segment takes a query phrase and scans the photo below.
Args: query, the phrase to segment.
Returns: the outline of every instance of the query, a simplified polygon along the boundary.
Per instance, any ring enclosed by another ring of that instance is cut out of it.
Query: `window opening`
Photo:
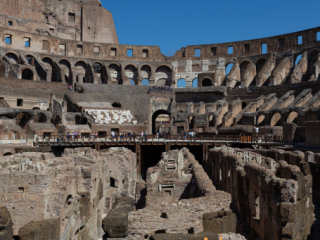
[[[5,43],[8,44],[12,44],[12,35],[6,34],[5,37]]]
[[[297,39],[298,45],[302,45],[303,43],[303,36],[298,36]]]
[[[133,57],[133,50],[131,49],[127,49],[127,57]]]
[[[233,46],[228,46],[228,54],[233,54]]]
[[[216,47],[212,47],[211,50],[211,52],[212,56],[216,56],[217,54],[217,48]]]
[[[17,99],[17,106],[23,106],[23,99]]]
[[[265,43],[263,44],[261,44],[261,52],[262,54],[266,54],[267,52],[267,44]]]
[[[200,57],[201,55],[201,49],[195,49],[195,57]]]

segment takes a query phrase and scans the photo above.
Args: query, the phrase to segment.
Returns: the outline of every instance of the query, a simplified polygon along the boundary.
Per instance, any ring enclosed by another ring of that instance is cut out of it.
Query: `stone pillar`
[[[283,130],[284,144],[288,145],[292,145],[294,144],[294,140],[296,129],[298,126],[294,123],[284,123],[283,126]]]

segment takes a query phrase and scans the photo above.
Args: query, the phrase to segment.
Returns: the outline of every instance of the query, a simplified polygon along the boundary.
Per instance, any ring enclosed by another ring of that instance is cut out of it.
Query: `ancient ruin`
[[[158,46],[126,45],[120,44],[111,12],[104,8],[99,0],[43,0],[37,1],[10,0],[0,2],[0,137],[0,240],[103,240],[107,239],[140,240],[246,240],[304,240],[319,239],[320,197],[319,179],[320,163],[320,27],[283,35],[253,40],[181,47],[172,57],[163,55]],[[182,81],[186,87],[177,87]]]

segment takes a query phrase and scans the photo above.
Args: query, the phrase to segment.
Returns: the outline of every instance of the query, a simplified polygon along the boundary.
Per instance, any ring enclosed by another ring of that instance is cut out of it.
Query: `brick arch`
[[[56,61],[60,64],[61,61],[65,61],[69,63],[71,69],[72,65],[71,62],[69,62],[71,61],[66,58],[62,58]]]
[[[170,65],[166,64],[162,64],[158,66],[155,68],[155,72],[156,71],[161,67],[168,67],[172,72],[172,67]]]
[[[103,67],[105,64],[103,61],[99,60],[92,60],[90,61],[86,64],[93,65],[94,63],[98,63],[102,65]]]
[[[266,125],[267,115],[265,114],[259,114],[258,116],[257,114],[256,121],[256,125],[258,126],[262,126]]]
[[[242,59],[239,63],[239,67],[243,62],[247,62],[251,63],[253,62],[249,59],[245,58],[246,59]]]
[[[141,71],[142,67],[146,66],[150,67],[151,72],[153,68],[152,67],[150,64],[144,64],[142,65],[141,65],[140,69]]]
[[[74,64],[74,67],[76,67],[76,64],[80,62],[82,62],[86,64],[88,67],[88,62],[83,59],[81,59],[77,60]]]
[[[20,60],[20,58],[19,54],[15,53],[17,52],[12,51],[8,51],[5,55],[6,57],[10,59],[7,55],[10,55],[11,54],[15,56],[16,58],[16,64],[19,64]]]
[[[20,53],[19,55],[17,52],[10,50],[8,51],[3,55],[7,56],[6,55],[11,53],[12,54],[16,55],[19,60]]]
[[[36,79],[37,74],[34,69],[29,67],[30,66],[22,66],[19,71],[19,75],[21,76],[21,79],[24,79],[22,77],[23,71],[28,69],[29,70],[33,72],[33,79],[31,80],[35,81]]]
[[[54,61],[55,60],[51,57],[49,56],[45,56],[41,58],[41,62],[42,61],[47,58],[51,60],[53,63]]]
[[[121,70],[121,63],[115,62],[111,62],[107,64],[108,69],[110,66],[110,65],[114,65],[112,64],[117,65]]]
[[[138,71],[138,69],[137,65],[136,65],[132,63],[129,63],[125,65],[124,66],[125,69],[126,67],[131,65],[132,66],[136,68]]]
[[[265,60],[266,62],[267,58],[265,57],[261,57],[259,58],[253,63],[257,64],[257,62],[261,60]]]
[[[277,112],[273,113],[273,114],[270,120],[270,126],[279,126],[281,124],[281,120],[282,118],[281,113]]]
[[[291,111],[288,115],[286,121],[287,122],[292,123],[294,123],[292,122],[297,123],[297,119],[299,114],[297,111]]]

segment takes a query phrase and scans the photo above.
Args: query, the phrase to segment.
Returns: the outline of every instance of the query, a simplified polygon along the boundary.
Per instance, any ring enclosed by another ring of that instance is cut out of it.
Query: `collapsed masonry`
[[[66,149],[62,157],[58,158],[50,153],[25,153],[1,158],[0,165],[0,206],[6,206],[11,214],[13,224],[13,233],[23,239],[44,239],[39,236],[53,236],[49,239],[97,239],[103,236],[102,220],[112,207],[115,202],[115,198],[121,196],[134,196],[136,175],[135,171],[135,156],[130,150],[119,148],[112,148],[104,152],[99,152],[81,147],[80,149]],[[34,231],[39,228],[44,230]]]
[[[24,240],[45,238],[50,240],[67,239],[129,239],[133,240],[148,239],[160,240],[165,239],[199,239],[204,236],[214,240],[219,236],[224,240],[260,239],[264,240],[297,239],[306,240],[310,233],[314,218],[312,198],[312,181],[317,178],[315,173],[312,177],[309,165],[316,164],[317,155],[306,153],[308,163],[304,159],[304,154],[300,152],[288,152],[280,150],[244,150],[224,147],[211,149],[202,167],[187,148],[163,153],[161,161],[155,166],[148,169],[146,181],[137,181],[135,155],[129,150],[122,148],[111,148],[100,152],[87,148],[66,149],[61,157],[56,157],[50,153],[23,153],[1,158],[0,165],[0,193],[0,239],[10,239],[14,235]]]

